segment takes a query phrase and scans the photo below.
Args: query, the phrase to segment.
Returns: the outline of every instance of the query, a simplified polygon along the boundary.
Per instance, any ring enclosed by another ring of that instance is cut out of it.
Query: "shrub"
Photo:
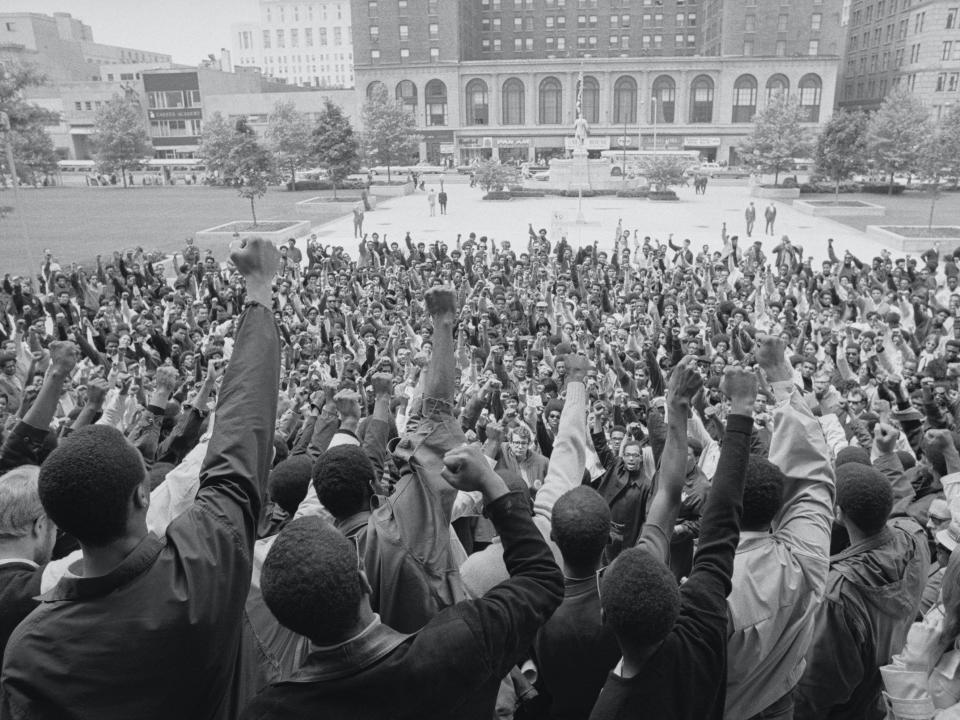
[[[675,192],[671,190],[655,192],[650,192],[647,197],[651,200],[658,201],[675,201],[680,200]]]
[[[484,200],[509,200],[512,198],[512,194],[510,192],[502,191],[494,191],[486,193],[483,197]]]
[[[635,188],[633,189],[629,189],[617,191],[616,196],[626,198],[643,198],[648,197],[649,192],[648,189]]]
[[[798,188],[799,184],[796,176],[789,176],[784,178],[781,184],[781,187],[786,188]]]
[[[286,185],[287,190],[294,190],[298,191],[305,190],[316,191],[333,190],[333,183],[328,180],[308,180],[300,181],[298,180],[295,187],[292,187],[293,183],[288,181]],[[363,190],[367,188],[366,183],[348,180],[338,185],[336,190]]]
[[[862,185],[862,191],[866,193],[881,194],[887,194],[890,192],[890,188],[889,184],[885,184],[870,183]],[[906,190],[906,186],[897,184],[894,184],[892,194],[895,195],[900,195]]]

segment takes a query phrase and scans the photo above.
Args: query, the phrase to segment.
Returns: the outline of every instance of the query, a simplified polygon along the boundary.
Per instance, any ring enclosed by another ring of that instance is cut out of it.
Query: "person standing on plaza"
[[[363,237],[364,207],[362,201],[358,201],[354,204],[353,211],[353,216],[354,238]]]
[[[747,237],[751,237],[756,219],[756,209],[753,201],[751,201],[745,211],[746,231]]]
[[[773,236],[774,232],[774,226],[777,213],[777,209],[772,201],[766,209],[764,214],[766,222],[765,230],[765,234]]]
[[[436,217],[436,210],[437,196],[435,191],[432,187],[428,193],[427,200],[429,207],[429,211],[430,217]]]
[[[446,212],[448,196],[445,190],[441,184],[441,189],[438,195],[438,199],[440,208],[441,215],[446,215]]]

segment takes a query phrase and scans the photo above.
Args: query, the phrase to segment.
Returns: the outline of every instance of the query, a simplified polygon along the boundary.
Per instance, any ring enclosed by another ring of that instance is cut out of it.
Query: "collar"
[[[0,560],[0,567],[11,565],[24,565],[37,570],[40,566],[35,562],[31,560],[23,558],[9,558]]]
[[[745,548],[748,545],[753,545],[763,541],[771,539],[772,535],[770,531],[741,531],[738,547],[738,551]]]
[[[336,645],[330,646],[321,646],[311,645],[311,652],[299,671],[287,682],[296,683],[310,683],[320,681],[329,681],[353,676],[382,659],[412,636],[400,633],[381,622],[380,616],[375,614],[372,622],[356,636]]]
[[[121,563],[106,575],[91,577],[78,576],[67,574],[49,591],[40,596],[41,602],[71,601],[79,601],[104,596],[122,586],[127,584],[146,572],[154,563],[166,545],[165,540],[150,531]]]
[[[830,558],[830,566],[836,563],[854,556],[877,548],[889,542],[894,538],[889,526],[884,526],[884,528],[877,534],[864,540],[857,544],[851,546],[841,553],[835,555]]]
[[[335,520],[334,525],[340,532],[349,538],[356,533],[359,529],[367,524],[372,514],[370,510],[364,510],[342,520]]]

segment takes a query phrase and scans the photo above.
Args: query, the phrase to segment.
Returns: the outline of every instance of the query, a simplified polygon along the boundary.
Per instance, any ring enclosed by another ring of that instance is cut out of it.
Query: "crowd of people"
[[[363,235],[356,257],[311,237],[305,244],[236,241],[225,264],[191,241],[170,259],[132,249],[97,258],[95,268],[61,264],[47,251],[36,277],[3,277],[0,321],[0,593],[0,718],[461,718],[908,719],[960,716],[960,316],[960,251],[862,258],[828,245],[829,260],[818,264],[787,237],[743,242],[723,229],[715,249],[618,229],[611,248],[573,246],[531,226],[513,243],[471,234],[436,242]]]

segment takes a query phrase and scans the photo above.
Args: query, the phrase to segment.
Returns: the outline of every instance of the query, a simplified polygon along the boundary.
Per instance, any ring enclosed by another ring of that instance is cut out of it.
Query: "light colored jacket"
[[[830,451],[821,426],[792,382],[775,387],[778,403],[774,411],[769,460],[787,475],[783,505],[772,526],[772,532],[742,532],[735,560],[732,582],[733,589],[728,599],[728,677],[725,717],[734,720],[748,719],[791,691],[800,679],[805,666],[804,657],[812,640],[815,612],[823,596],[829,565],[830,542],[835,486]]]

